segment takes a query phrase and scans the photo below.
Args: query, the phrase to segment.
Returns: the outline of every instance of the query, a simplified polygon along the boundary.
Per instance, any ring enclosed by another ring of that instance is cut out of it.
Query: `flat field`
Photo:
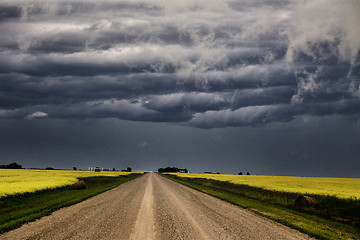
[[[322,195],[345,199],[356,199],[360,200],[360,178],[336,178],[314,177],[303,177],[281,176],[244,175],[211,174],[180,173],[169,173],[180,177],[197,178],[202,178],[233,183],[234,184],[245,185],[274,191],[314,195]]]
[[[110,239],[132,239],[145,240],[149,239],[164,240],[193,239],[197,240],[208,239],[235,239],[240,240],[259,239],[263,240],[286,239],[310,240],[308,236],[257,216],[253,213],[206,195],[164,178],[154,173],[149,173],[144,176],[122,185],[112,190],[76,205],[62,209],[52,215],[8,233],[0,236],[1,240],[28,239],[84,239],[89,240]]]
[[[262,176],[249,176],[210,174],[172,174],[168,173],[163,175],[175,181],[195,189],[243,207],[283,224],[299,230],[312,236],[318,239],[360,239],[360,199],[355,197],[359,195],[352,194],[347,198],[337,198],[338,194],[329,194],[324,187],[322,194],[319,188],[316,194],[307,194],[309,190],[294,190],[293,192],[285,191],[278,186],[273,182],[266,182]],[[300,195],[305,195],[315,198],[319,202],[319,206],[314,208],[301,208],[299,209],[294,206],[295,199]],[[258,186],[251,186],[244,183],[247,181],[241,181],[237,184],[229,181],[229,177],[232,180],[252,180]],[[304,185],[304,181],[292,183],[287,179],[290,177],[280,177],[277,179],[283,179],[284,183],[299,185]],[[304,189],[311,188],[311,184]],[[275,179],[278,177],[270,177],[270,179]],[[319,183],[311,183],[315,186]],[[318,181],[323,179],[315,178]],[[290,180],[295,180],[291,176]],[[303,180],[306,178],[298,178]]]
[[[11,195],[18,194],[35,192],[40,190],[51,189],[65,186],[70,185],[78,181],[79,178],[84,178],[101,176],[108,177],[117,177],[117,176],[130,174],[132,172],[112,172],[104,171],[100,172],[86,171],[79,171],[57,170],[39,170],[17,169],[0,169],[0,198]]]
[[[20,226],[25,223],[42,217],[50,214],[58,209],[77,203],[103,192],[109,190],[138,177],[143,175],[143,173],[113,172],[68,171],[58,170],[0,170],[0,187],[2,195],[0,198],[0,234]],[[86,189],[80,190],[75,190],[69,185],[79,180],[84,180],[86,184]]]

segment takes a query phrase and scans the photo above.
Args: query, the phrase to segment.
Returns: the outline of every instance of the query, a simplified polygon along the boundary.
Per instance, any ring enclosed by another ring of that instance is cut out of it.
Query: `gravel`
[[[24,225],[18,229],[0,235],[0,239],[56,239],[162,239],[166,240],[177,239],[266,239],[311,239],[310,237],[297,231],[257,215],[249,211],[184,186],[162,177],[154,173],[150,173],[75,205],[61,209],[48,216]]]

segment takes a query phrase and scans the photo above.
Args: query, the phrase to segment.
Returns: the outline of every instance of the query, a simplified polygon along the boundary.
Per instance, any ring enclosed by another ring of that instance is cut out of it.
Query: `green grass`
[[[186,178],[176,177],[169,175],[162,175],[173,180],[197,190],[251,210],[261,215],[293,228],[319,239],[360,239],[360,228],[357,227],[359,219],[357,218],[360,213],[359,208],[359,200],[348,200],[332,198],[326,198],[326,196],[314,196],[319,200],[321,208],[317,209],[309,209],[299,211],[293,208],[294,201],[297,195],[292,193],[277,192],[249,186],[245,185],[236,185],[228,182],[224,182],[200,178]]]
[[[132,174],[127,177],[122,176],[116,177],[92,177],[80,179],[86,181],[86,189],[82,190],[73,190],[71,186],[53,189],[39,191],[32,193],[27,193],[9,196],[0,198],[0,234],[19,227],[25,223],[42,217],[43,216],[48,215],[61,208],[67,206],[80,202],[86,199],[111,189],[121,184],[143,175],[144,174]]]

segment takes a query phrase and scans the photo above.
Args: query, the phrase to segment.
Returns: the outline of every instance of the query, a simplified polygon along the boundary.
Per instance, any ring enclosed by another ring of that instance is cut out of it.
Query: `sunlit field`
[[[360,199],[360,178],[333,178],[311,177],[301,177],[279,176],[244,175],[211,174],[178,173],[171,173],[180,177],[201,178],[211,179],[221,181],[225,181],[236,184],[243,184],[255,187],[258,187],[270,190],[295,193],[308,194],[328,195],[346,199],[349,198],[353,198]]]
[[[72,184],[78,181],[78,178],[92,177],[99,176],[117,176],[130,174],[132,172],[116,172],[104,171],[100,172],[86,171],[55,170],[38,170],[16,169],[0,169],[0,197],[16,194],[28,192],[33,192],[41,190],[60,187]]]
[[[252,210],[262,215],[311,235],[318,239],[359,239],[360,219],[360,179],[352,178],[289,177],[281,176],[241,175],[212,174],[166,173],[165,172],[164,176],[190,187],[235,204]],[[298,208],[295,203],[299,195],[306,195],[313,198],[318,202],[317,206],[306,206]]]

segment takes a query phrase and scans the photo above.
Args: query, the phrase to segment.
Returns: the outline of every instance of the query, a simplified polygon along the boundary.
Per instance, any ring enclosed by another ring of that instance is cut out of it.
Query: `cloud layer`
[[[18,0],[1,0],[0,8],[0,118],[58,118],[65,119],[116,118],[135,121],[170,122],[202,128],[210,128],[234,126],[254,126],[271,122],[285,122],[301,115],[323,116],[328,115],[360,115],[360,30],[357,25],[360,21],[360,3],[356,0],[276,1],[207,1],[203,0],[174,2],[162,0],[142,1],[63,1],[59,0],[49,1],[37,0],[30,3]]]

